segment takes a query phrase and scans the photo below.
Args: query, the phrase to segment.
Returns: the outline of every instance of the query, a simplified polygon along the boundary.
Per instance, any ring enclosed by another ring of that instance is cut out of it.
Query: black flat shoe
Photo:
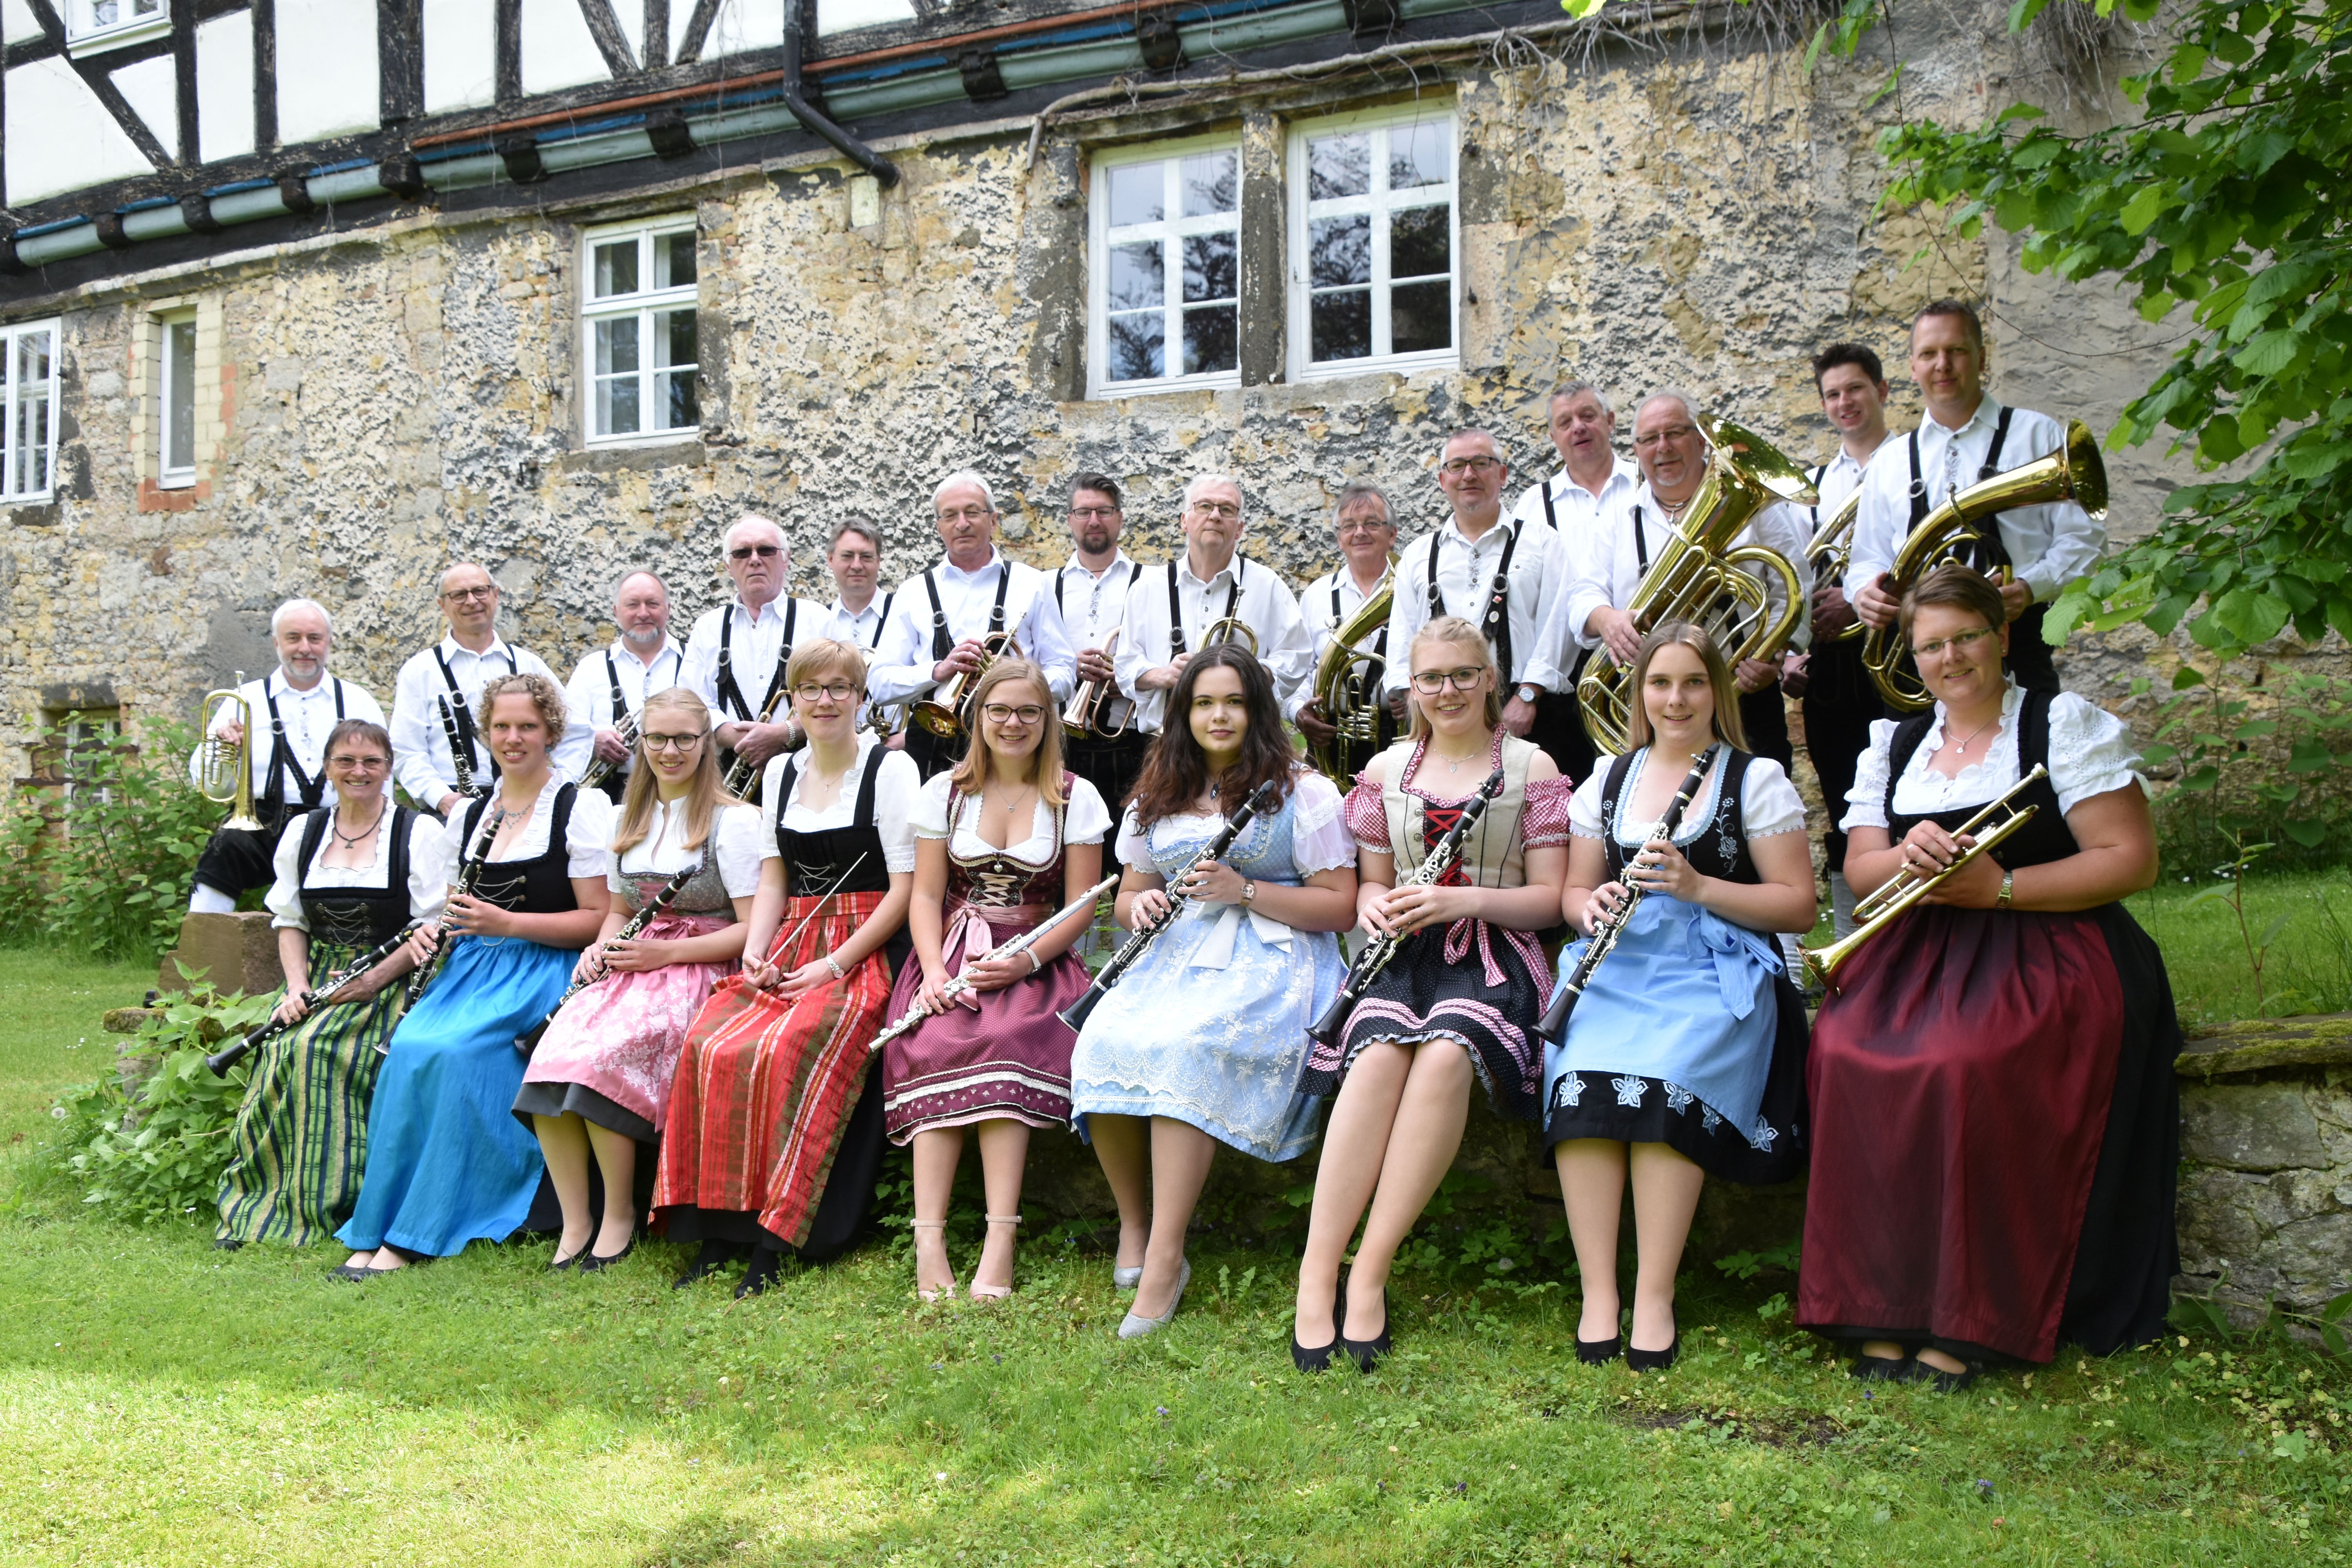
[[[331,1272],[330,1279],[352,1282],[362,1282],[373,1277],[375,1271],[347,1264],[337,1268]]]
[[[736,1299],[741,1300],[761,1294],[781,1277],[782,1253],[761,1246],[753,1249],[750,1267],[734,1293]]]
[[[232,1253],[241,1249],[246,1245],[242,1240],[225,1237],[216,1238],[213,1244],[213,1249],[219,1251]]]
[[[1964,1372],[1956,1373],[1937,1369],[1922,1363],[1916,1363],[1919,1370],[1929,1374],[1928,1380],[1937,1393],[1948,1394],[1964,1391],[1976,1382],[1985,1370],[1984,1364],[1978,1363],[1966,1363]]]
[[[608,1256],[596,1254],[592,1251],[584,1251],[576,1257],[579,1271],[584,1273],[600,1272],[620,1262],[633,1252],[638,1238],[634,1232],[630,1239],[618,1253]]]
[[[1645,1351],[1628,1346],[1624,1356],[1629,1369],[1636,1373],[1666,1370],[1674,1364],[1678,1355],[1679,1337],[1678,1331],[1668,1346],[1660,1351]]]
[[[1580,1338],[1575,1341],[1576,1358],[1583,1364],[1595,1366],[1606,1364],[1617,1359],[1622,1352],[1622,1336],[1613,1335],[1605,1340],[1587,1341]]]
[[[583,1259],[587,1255],[588,1247],[584,1246],[568,1257],[554,1259],[548,1265],[547,1272],[553,1274],[570,1271],[583,1265]]]
[[[1348,1338],[1344,1332],[1344,1315],[1338,1318],[1338,1325],[1341,1330],[1338,1342],[1340,1348],[1356,1364],[1360,1373],[1370,1373],[1380,1358],[1390,1352],[1392,1345],[1384,1285],[1381,1290],[1383,1327],[1378,1335],[1368,1341],[1359,1341]]]
[[[1916,1380],[1915,1373],[1917,1363],[1910,1358],[1890,1358],[1860,1354],[1848,1369],[1850,1375],[1858,1380],[1867,1382],[1907,1383]]]
[[[1328,1370],[1341,1343],[1339,1331],[1344,1323],[1345,1303],[1344,1281],[1336,1292],[1333,1310],[1334,1337],[1330,1342],[1317,1348],[1305,1347],[1297,1338],[1295,1324],[1291,1350],[1295,1367],[1301,1373],[1313,1373]]]
[[[717,1241],[705,1241],[701,1245],[692,1265],[673,1281],[673,1288],[682,1289],[719,1272],[740,1253],[740,1248],[734,1244]]]

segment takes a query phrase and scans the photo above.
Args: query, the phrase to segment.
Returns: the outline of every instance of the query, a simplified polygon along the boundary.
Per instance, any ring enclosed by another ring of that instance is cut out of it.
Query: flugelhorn
[[[1236,616],[1228,616],[1211,624],[1203,632],[1201,638],[1201,647],[1204,649],[1223,643],[1239,642],[1255,657],[1258,652],[1258,640],[1253,628]]]
[[[1133,716],[1133,704],[1118,689],[1115,679],[1080,682],[1063,712],[1062,721],[1066,737],[1076,742],[1092,738],[1114,739],[1125,734]],[[1108,658],[1118,642],[1121,628],[1113,626],[1100,651]]]
[[[251,788],[251,752],[253,734],[251,704],[241,695],[242,670],[238,670],[233,687],[206,692],[199,704],[199,722],[207,728],[193,759],[197,788],[207,800],[231,806],[230,815],[221,826],[229,830],[260,831],[265,825],[255,816]],[[232,744],[211,731],[221,710],[234,704],[240,737]]]
[[[1696,421],[1710,447],[1706,475],[1675,531],[1661,545],[1625,610],[1643,632],[1671,620],[1690,620],[1710,633],[1728,664],[1777,658],[1809,609],[1796,569],[1780,553],[1759,544],[1731,548],[1731,542],[1767,507],[1783,501],[1810,506],[1817,497],[1807,476],[1768,442],[1730,421],[1702,415]],[[1624,752],[1634,694],[1630,671],[1603,647],[1594,653],[1577,689],[1591,740],[1605,753]],[[1778,614],[1771,614],[1769,589],[1747,565],[1778,581],[1786,599]]]
[[[982,637],[981,663],[972,671],[958,673],[935,688],[929,696],[916,700],[909,708],[909,721],[943,739],[957,739],[969,733],[971,727],[971,700],[980,677],[998,658],[1023,653],[1010,631],[995,631]]]
[[[1386,658],[1356,646],[1390,618],[1394,599],[1394,556],[1391,559],[1391,577],[1332,633],[1332,641],[1318,662],[1313,690],[1315,705],[1337,731],[1329,743],[1308,742],[1310,763],[1345,792],[1354,784],[1347,765],[1351,746],[1381,743],[1394,737],[1395,726],[1384,701]]]
[[[584,772],[580,781],[581,787],[597,789],[619,768],[625,765],[626,758],[621,763],[614,763],[598,756]],[[625,746],[633,752],[639,740],[640,721],[638,713],[624,712],[617,719],[614,727]]]
[[[1859,486],[1818,528],[1804,550],[1816,586],[1841,584],[1850,566],[1854,528],[1858,518],[1861,493]],[[1820,641],[1844,642],[1862,636],[1864,627],[1856,618],[1832,637]]]
[[[1969,546],[1984,536],[1983,523],[2013,508],[2074,500],[2095,521],[2104,521],[2108,502],[2108,482],[2095,437],[2083,420],[2070,420],[2064,443],[2055,451],[1956,491],[1914,527],[1899,548],[1888,575],[1888,593],[1897,600],[1929,572],[1951,560],[1969,563]],[[1870,627],[1864,635],[1863,662],[1887,703],[1900,711],[1922,711],[1933,700],[1911,664],[1898,620],[1885,627]]]

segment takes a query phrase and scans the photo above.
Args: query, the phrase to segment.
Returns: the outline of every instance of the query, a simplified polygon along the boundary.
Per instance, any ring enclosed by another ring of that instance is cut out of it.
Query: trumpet
[[[266,826],[255,816],[251,786],[251,750],[253,740],[251,704],[241,695],[242,670],[235,671],[235,685],[205,693],[200,703],[199,721],[208,728],[192,760],[199,791],[207,800],[232,806],[223,827],[229,830],[259,831]],[[221,708],[235,706],[240,735],[233,744],[210,732],[209,725],[217,719]]]
[[[608,762],[600,756],[594,760],[580,779],[580,785],[584,788],[599,788],[623,764]],[[625,745],[633,752],[637,743],[640,731],[639,714],[624,712],[614,725]]]
[[[1022,651],[1010,631],[994,631],[982,637],[980,666],[969,672],[960,672],[934,689],[930,695],[914,700],[909,710],[909,721],[943,739],[956,739],[970,733],[972,715],[969,711],[978,679],[996,658],[1009,655],[1020,658]]]
[[[1066,738],[1079,742],[1091,737],[1114,740],[1126,732],[1132,719],[1133,704],[1121,694],[1114,679],[1081,682],[1063,711],[1062,721]],[[1101,650],[1108,658],[1117,644],[1121,628],[1113,627]]]
[[[1390,618],[1394,597],[1393,556],[1391,579],[1363,603],[1356,613],[1333,631],[1332,641],[1318,662],[1314,687],[1314,703],[1337,732],[1329,743],[1308,742],[1310,763],[1345,792],[1354,783],[1348,767],[1351,749],[1360,745],[1380,745],[1394,738],[1396,725],[1382,699],[1386,658],[1355,646]]]
[[[1855,523],[1858,518],[1861,492],[1859,487],[1819,527],[1804,549],[1816,585],[1841,583],[1850,567]],[[1832,638],[1816,640],[1846,642],[1863,635],[1863,625],[1855,619]]]
[[[2013,785],[1962,824],[1954,836],[1974,839],[1949,865],[1932,874],[1918,873],[1906,865],[1855,906],[1856,929],[1847,936],[1821,948],[1801,948],[1804,968],[1828,989],[1835,989],[1835,974],[1866,942],[1982,855],[1987,854],[2025,826],[2036,814],[2036,805],[2016,805],[2016,799],[2030,787],[2047,777],[2047,768],[2038,764]]]

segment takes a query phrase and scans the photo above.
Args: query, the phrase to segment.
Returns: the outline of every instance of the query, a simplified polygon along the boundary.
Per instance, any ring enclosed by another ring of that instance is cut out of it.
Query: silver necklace
[[[1968,747],[1977,738],[2000,722],[2002,714],[1997,711],[1993,717],[1979,727],[1965,739],[1954,743],[1953,749],[1958,755],[1965,758]]]

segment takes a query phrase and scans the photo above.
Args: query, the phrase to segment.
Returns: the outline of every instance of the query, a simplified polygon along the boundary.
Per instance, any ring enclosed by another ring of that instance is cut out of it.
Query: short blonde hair
[[[568,725],[568,705],[564,691],[551,679],[536,673],[525,672],[499,676],[485,683],[478,700],[478,722],[485,736],[488,731],[494,702],[500,695],[521,694],[528,696],[537,710],[547,732],[547,745],[551,752],[560,742]]]
[[[1469,651],[1491,679],[1485,700],[1485,725],[1491,731],[1500,723],[1503,703],[1493,650],[1482,630],[1466,619],[1447,614],[1429,620],[1415,633],[1406,652],[1407,671],[1411,671],[1412,657],[1424,643],[1443,643]],[[1408,675],[1408,739],[1418,740],[1430,731]]]
[[[808,679],[839,672],[847,675],[861,695],[866,691],[867,667],[864,652],[853,644],[835,639],[815,638],[795,645],[786,669],[786,694]]]

